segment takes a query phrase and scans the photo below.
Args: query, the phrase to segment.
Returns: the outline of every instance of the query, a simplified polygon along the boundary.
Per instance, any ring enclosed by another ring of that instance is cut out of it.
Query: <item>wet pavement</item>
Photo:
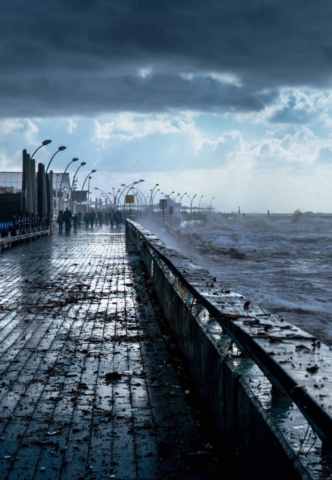
[[[105,227],[61,236],[56,233],[27,245],[19,246],[0,254],[0,476],[1,480],[62,479],[214,479],[212,458],[204,446],[172,364],[152,306],[147,295],[139,258],[134,251],[127,248],[123,231],[111,231]]]

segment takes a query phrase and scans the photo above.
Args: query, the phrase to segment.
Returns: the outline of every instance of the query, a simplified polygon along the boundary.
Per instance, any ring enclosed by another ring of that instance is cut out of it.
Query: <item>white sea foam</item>
[[[150,223],[145,225],[174,248],[177,249],[210,272],[231,288],[299,326],[316,335],[327,343],[332,344],[332,215],[295,212],[295,215],[236,215],[227,216],[211,215],[207,223],[181,221],[180,230],[182,235],[175,234]],[[244,261],[220,254],[221,249],[225,251],[230,248],[235,248],[246,255]],[[202,241],[190,237],[192,233],[197,233]]]

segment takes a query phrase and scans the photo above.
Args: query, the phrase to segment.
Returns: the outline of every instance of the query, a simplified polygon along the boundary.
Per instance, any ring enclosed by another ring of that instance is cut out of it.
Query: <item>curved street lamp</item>
[[[118,206],[120,202],[121,197],[123,194],[123,193],[126,189],[131,187],[132,185],[140,183],[146,181],[143,179],[138,180],[140,181],[131,182],[133,183],[127,185],[121,184],[123,185],[120,185],[124,187],[119,196],[117,200],[117,204],[116,207],[118,210]]]
[[[37,151],[44,146],[45,146],[51,143],[53,141],[51,140],[44,140],[40,146],[36,149],[30,158],[33,159],[34,156]]]
[[[119,193],[120,191],[121,193],[121,189],[119,188],[116,193],[116,194],[114,193],[115,191],[114,187],[112,187],[113,192],[108,192],[109,195],[113,195],[113,205],[116,205],[117,201],[117,197]]]
[[[139,192],[142,203],[143,206],[143,200],[144,202],[147,210],[148,206],[148,205],[145,197],[143,193],[138,188],[133,186],[130,190],[137,190],[137,192]]]
[[[155,184],[155,185],[151,191],[150,199],[149,204],[150,206],[151,204],[152,198],[154,193],[154,189],[158,186],[159,186],[159,184]]]
[[[97,187],[95,187],[95,189],[101,192],[106,196],[110,203],[112,203],[109,197],[106,193],[106,192],[103,191]]]
[[[77,169],[74,175],[72,183],[72,190],[74,187],[74,185],[76,177],[78,171],[82,166],[86,165],[86,162],[81,162],[81,163]]]
[[[186,191],[180,198],[180,204],[182,202],[182,198],[187,195],[188,195]]]
[[[65,146],[61,146],[57,148],[59,149],[54,153],[49,162],[46,169],[45,173],[47,173],[51,163],[56,154],[60,152],[61,151],[65,150],[66,148]]]
[[[211,210],[212,203],[215,198],[216,197],[213,197],[210,203],[210,205],[209,209]]]
[[[81,191],[82,189],[82,191],[84,190],[84,186],[86,182],[86,181],[92,173],[94,173],[98,170],[93,169],[93,171],[92,169],[90,173],[89,171],[89,173],[86,177],[83,183]]]
[[[82,203],[82,193],[84,189],[84,184],[85,186],[86,181],[91,174],[96,172],[98,170],[93,169],[93,170],[90,171],[92,172],[89,172],[84,181],[82,187],[81,192],[81,196],[80,203]],[[89,193],[88,194],[89,196]]]
[[[196,195],[195,193],[191,199],[190,200],[190,196],[188,195],[190,202],[190,213],[192,213],[192,207],[193,201],[196,196]]]
[[[172,191],[169,195],[165,194],[162,192],[162,196],[163,195],[167,198],[171,197],[169,196],[176,192]]]
[[[174,201],[175,203],[177,198],[177,197],[182,195],[178,192],[179,193],[175,196]]]
[[[161,190],[159,189],[158,188],[154,194],[153,198],[152,199],[152,204],[153,206],[154,199],[156,195],[158,192],[159,191]]]
[[[201,200],[203,197],[203,195],[201,195],[199,202],[199,209],[200,211]]]
[[[64,173],[63,173],[60,185],[59,198],[59,211],[60,209],[61,203],[62,189],[62,185],[64,176],[69,166],[73,163],[79,160],[79,159],[75,157],[69,162],[65,169]]]

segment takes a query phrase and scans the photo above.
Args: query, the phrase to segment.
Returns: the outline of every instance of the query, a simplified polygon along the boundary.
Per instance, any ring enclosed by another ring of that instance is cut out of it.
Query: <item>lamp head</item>
[[[51,140],[45,140],[43,141],[42,142],[43,147],[44,146],[49,144],[53,141]]]
[[[95,189],[99,190],[98,187],[95,187]]]
[[[140,182],[144,182],[146,180],[142,179],[140,180],[138,181]],[[138,182],[137,181],[137,183],[138,183]]]
[[[92,173],[94,173],[98,170],[93,169],[91,172]]]
[[[59,148],[58,146],[58,151],[62,151],[66,149],[66,147],[64,146],[60,146]]]
[[[81,162],[81,166],[87,165],[86,164],[86,162]]]

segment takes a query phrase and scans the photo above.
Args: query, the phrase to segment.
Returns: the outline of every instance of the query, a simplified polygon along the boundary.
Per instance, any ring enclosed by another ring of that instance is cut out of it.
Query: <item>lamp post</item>
[[[146,180],[142,179],[141,180],[133,182],[130,184],[126,185],[122,184],[123,185],[120,185],[124,187],[119,196],[117,200],[117,205],[117,207],[116,205],[117,209],[120,202],[121,197],[126,189],[131,187],[132,185],[140,183],[145,181]]]
[[[209,208],[211,212],[211,209],[212,203],[215,198],[216,197],[213,197],[210,203],[210,207]]]
[[[99,208],[102,207],[102,200],[101,198],[102,196],[105,197],[105,195],[102,191],[99,196],[98,202],[98,206]],[[107,203],[107,195],[106,197],[106,205]]]
[[[147,210],[148,206],[148,205],[144,195],[138,188],[133,186],[130,190],[136,190],[140,195],[141,200],[143,200],[142,202],[142,207],[143,205],[143,201],[144,201],[146,208]]]
[[[150,199],[149,204],[150,206],[151,204],[152,199],[154,192],[155,189],[158,185],[159,187],[159,184],[155,184],[155,185],[151,191]]]
[[[72,183],[72,189],[73,189],[76,177],[78,171],[82,166],[86,165],[86,162],[81,162],[81,163],[77,169],[74,175]]]
[[[167,198],[171,197],[169,196],[176,192],[172,191],[171,193],[167,195],[168,194],[164,194],[162,191],[161,194],[163,195]]]
[[[106,196],[110,203],[111,203],[111,201],[107,194],[105,194],[107,193],[103,191],[97,187],[95,187],[95,189],[101,192]]]
[[[59,199],[59,211],[60,209],[61,203],[62,189],[61,189],[63,181],[64,176],[69,166],[74,162],[78,161],[80,159],[76,158],[73,158],[68,164],[65,169],[64,173],[63,173],[61,182],[60,186]]]
[[[159,189],[158,188],[154,194],[154,195],[152,199],[152,207],[153,205],[154,199],[156,195],[158,192],[159,191],[161,190]]]
[[[113,195],[113,206],[116,206],[117,201],[117,197],[119,193],[120,191],[121,193],[121,189],[119,188],[115,194],[115,189],[116,188],[112,187],[113,192],[108,192],[109,195]]]
[[[45,146],[51,143],[53,141],[51,140],[44,140],[40,146],[36,149],[30,158],[33,159],[34,156],[37,151],[44,146]]]
[[[187,192],[185,192],[180,198],[180,204],[182,202],[182,198],[186,195],[187,195]]]
[[[59,149],[54,153],[49,162],[46,169],[45,173],[47,173],[51,163],[56,154],[60,152],[61,151],[65,150],[66,148],[65,146],[61,146],[57,148]]]
[[[89,197],[90,193],[90,181],[92,177],[90,175],[88,178],[88,201],[90,201]],[[89,212],[89,208],[90,206],[88,202],[88,204],[88,214]]]
[[[182,195],[178,192],[178,193],[175,197],[174,202],[176,202],[177,197]]]
[[[96,172],[96,171],[94,168],[93,171],[92,169],[90,173],[89,171],[89,173],[86,177],[83,183],[81,191],[81,196],[80,203],[82,203],[82,194],[86,181],[91,174]],[[82,207],[82,205],[79,206]]]
[[[191,199],[190,200],[190,196],[188,195],[190,202],[190,213],[192,213],[192,207],[193,201],[196,196],[196,195],[195,193]]]
[[[201,200],[203,197],[203,195],[201,195],[199,202],[199,212],[200,210]]]

